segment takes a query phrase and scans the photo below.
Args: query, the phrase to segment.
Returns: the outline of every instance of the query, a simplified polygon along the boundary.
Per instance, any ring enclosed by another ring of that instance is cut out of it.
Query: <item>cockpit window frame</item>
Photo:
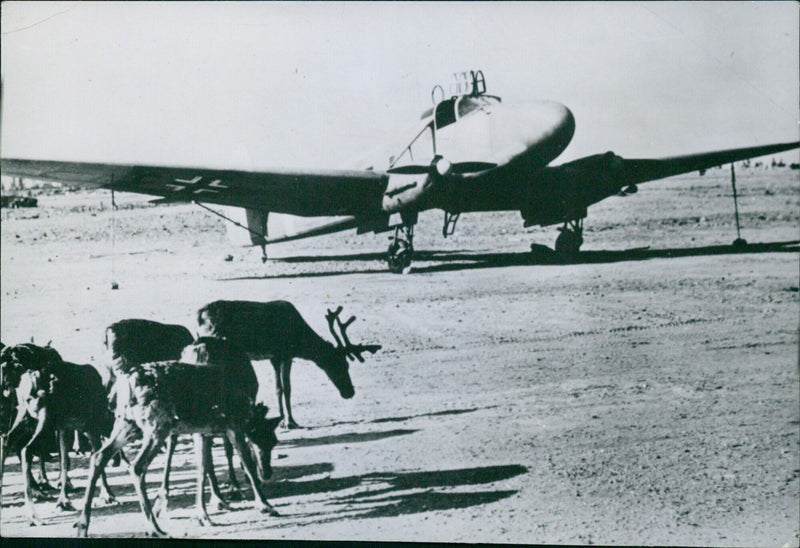
[[[436,106],[433,113],[434,123],[435,128],[437,131],[458,121],[457,106],[463,96],[454,96],[450,98],[440,101]]]

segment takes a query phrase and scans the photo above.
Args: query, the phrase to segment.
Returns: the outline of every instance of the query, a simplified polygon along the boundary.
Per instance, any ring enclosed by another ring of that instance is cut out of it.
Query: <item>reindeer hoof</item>
[[[298,429],[302,428],[299,424],[292,420],[287,422],[282,423],[282,427],[285,429]]]
[[[41,480],[43,481],[33,483],[32,488],[41,492],[49,491],[52,492],[57,490],[57,487],[52,486],[45,480]]]
[[[86,538],[88,533],[88,525],[82,520],[80,519],[74,523],[72,527],[76,529],[76,536],[79,538]]]
[[[235,501],[239,501],[244,500],[244,498],[243,494],[239,488],[237,487],[231,487],[228,493],[229,500]]]
[[[215,525],[210,519],[207,514],[199,514],[194,516],[194,518],[200,526],[216,527]]]
[[[46,492],[40,487],[42,486],[31,486],[30,492],[32,497],[37,501],[48,500],[52,500],[52,492]]]
[[[269,506],[265,506],[260,509],[260,513],[268,514],[273,517],[280,517],[280,515],[273,507]]]
[[[75,509],[69,500],[59,500],[56,505],[60,510],[65,511],[75,511]]]
[[[216,500],[211,499],[210,504],[213,504],[216,508],[218,510],[223,510],[228,511],[232,510],[228,503],[223,500],[219,498],[214,499]]]
[[[77,489],[72,485],[71,481],[67,480],[64,489],[66,491],[74,491]],[[61,481],[59,480],[56,484],[56,489],[61,489]]]

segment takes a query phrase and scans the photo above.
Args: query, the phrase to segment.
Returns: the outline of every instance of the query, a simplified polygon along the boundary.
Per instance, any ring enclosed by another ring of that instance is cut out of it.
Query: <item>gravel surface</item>
[[[641,186],[638,195],[612,198],[590,209],[580,264],[555,265],[545,253],[530,254],[530,243],[553,245],[555,227],[525,230],[516,213],[464,214],[453,238],[441,239],[441,211],[422,214],[416,233],[418,256],[410,275],[389,275],[382,260],[388,236],[345,233],[275,246],[264,266],[258,249],[229,247],[222,221],[191,205],[149,206],[145,197],[117,195],[121,208],[112,214],[107,193],[99,191],[40,197],[40,208],[2,211],[2,341],[7,344],[49,341],[70,362],[101,362],[103,328],[114,321],[135,316],[194,327],[195,309],[215,299],[291,300],[320,335],[328,333],[323,312],[340,304],[359,319],[350,329],[352,340],[384,345],[380,353],[350,367],[357,397],[344,401],[315,364],[298,360],[293,370],[295,418],[306,428],[280,432],[268,494],[281,517],[258,514],[251,500],[233,501],[233,511],[210,510],[217,527],[202,527],[190,518],[194,497],[192,444],[181,444],[175,457],[171,509],[159,522],[174,537],[655,545],[798,546],[800,515],[800,375],[798,369],[800,183],[797,170],[737,172],[742,235],[751,245],[738,254],[730,245],[736,236],[728,170],[710,170],[704,177],[686,176]],[[25,522],[18,458],[7,459],[0,522],[3,536],[72,536],[76,514],[57,511],[54,500],[38,502],[37,508],[46,525],[34,528]],[[89,536],[144,536],[147,528],[125,468],[109,469],[120,503],[96,506]],[[86,479],[86,456],[74,455],[72,475],[74,504],[79,507]],[[271,366],[257,361],[264,401],[275,407]],[[147,478],[153,496],[164,456],[157,457]],[[220,473],[225,469],[220,446],[214,460]]]

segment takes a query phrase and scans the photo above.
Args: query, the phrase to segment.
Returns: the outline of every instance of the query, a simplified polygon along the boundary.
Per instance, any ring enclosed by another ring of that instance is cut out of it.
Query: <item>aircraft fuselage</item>
[[[382,204],[383,211],[391,213],[412,209],[418,211],[435,208],[453,212],[519,209],[520,192],[529,187],[530,176],[560,155],[570,142],[575,130],[574,116],[565,105],[550,101],[534,101],[517,104],[506,104],[491,96],[463,96],[445,107],[453,109],[453,117],[441,112],[442,103],[422,123],[423,129],[392,165],[429,164],[436,154],[452,164],[467,162],[483,162],[501,166],[476,173],[441,176],[435,172],[410,175],[390,174]],[[488,177],[493,182],[488,193],[486,184],[476,184]],[[465,101],[471,101],[469,105],[461,105]],[[458,115],[459,110],[464,112],[463,116]]]

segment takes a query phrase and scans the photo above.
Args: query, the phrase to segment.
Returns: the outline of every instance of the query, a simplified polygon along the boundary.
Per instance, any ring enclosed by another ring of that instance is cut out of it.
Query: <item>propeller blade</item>
[[[452,164],[451,173],[456,174],[462,174],[473,173],[483,171],[497,167],[497,163],[472,161],[470,162],[459,162]],[[431,165],[406,165],[390,168],[386,173],[393,174],[414,175],[430,173],[431,169]]]
[[[497,163],[472,161],[474,162],[459,162],[452,164],[452,172],[456,174],[460,174],[473,173],[488,170],[497,167]]]
[[[392,174],[414,175],[421,174],[427,174],[430,170],[430,165],[406,165],[404,166],[400,166],[388,169],[387,173]]]

